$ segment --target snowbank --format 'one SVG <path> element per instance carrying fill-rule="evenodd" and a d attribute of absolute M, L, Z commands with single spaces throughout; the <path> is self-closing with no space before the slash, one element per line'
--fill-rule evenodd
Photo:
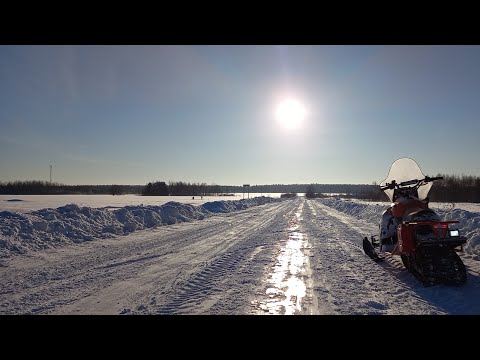
<path fill-rule="evenodd" d="M 467 242 L 464 248 L 465 252 L 472 255 L 473 259 L 480 260 L 480 212 L 469 211 L 456 208 L 452 209 L 436 207 L 434 203 L 431 206 L 443 220 L 459 220 L 458 227 L 463 235 L 467 237 Z M 357 202 L 353 200 L 346 200 L 339 198 L 327 198 L 318 200 L 324 204 L 337 210 L 362 219 L 378 225 L 382 212 L 388 207 L 389 203 L 375 203 Z"/>
<path fill-rule="evenodd" d="M 230 212 L 246 209 L 250 207 L 285 200 L 280 198 L 260 197 L 248 199 L 210 202 L 197 206 L 172 201 L 160 206 L 128 206 L 114 210 L 99 208 L 81 207 L 75 204 L 71 204 L 54 209 L 50 208 L 24 213 L 5 211 L 0 211 L 0 259 L 15 254 L 23 254 L 31 250 L 45 249 L 73 243 L 78 243 L 129 234 L 135 231 L 160 226 L 195 220 L 201 220 L 214 214 Z"/>

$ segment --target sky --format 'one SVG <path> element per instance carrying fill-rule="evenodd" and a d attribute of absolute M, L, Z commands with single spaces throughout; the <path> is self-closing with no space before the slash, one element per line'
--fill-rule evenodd
<path fill-rule="evenodd" d="M 45 208 L 51 202 L 51 196 L 43 196 L 44 209 L 23 213 L 0 210 L 0 314 L 126 314 L 149 315 L 178 314 L 236 315 L 240 314 L 305 315 L 391 315 L 480 314 L 480 227 L 480 205 L 468 204 L 469 211 L 458 203 L 453 210 L 448 203 L 435 203 L 435 209 L 441 218 L 459 220 L 459 230 L 469 240 L 459 255 L 467 270 L 467 282 L 458 287 L 439 284 L 426 287 L 404 268 L 400 256 L 387 254 L 384 262 L 374 263 L 362 250 L 362 237 L 378 233 L 378 222 L 387 204 L 336 198 L 308 200 L 303 197 L 292 199 L 258 197 L 242 200 L 209 201 L 194 205 L 186 198 L 160 205 L 143 205 L 133 204 L 123 207 L 98 208 L 98 196 L 79 195 L 74 203 L 55 208 Z M 24 200 L 24 207 L 32 206 L 28 196 Z M 78 205 L 91 200 L 90 208 Z"/>
<path fill-rule="evenodd" d="M 463 174 L 480 176 L 478 135 L 480 131 L 480 46 L 397 46 L 363 45 L 327 46 L 282 45 L 108 46 L 95 45 L 89 46 L 0 45 L 0 181 L 27 180 L 49 180 L 51 164 L 53 181 L 65 184 L 145 184 L 151 181 L 182 181 L 224 185 L 313 183 L 362 184 L 379 183 L 386 178 L 391 164 L 400 157 L 413 157 L 425 174 Z M 296 127 L 284 126 L 276 116 L 279 105 L 286 99 L 294 99 L 305 111 Z"/>

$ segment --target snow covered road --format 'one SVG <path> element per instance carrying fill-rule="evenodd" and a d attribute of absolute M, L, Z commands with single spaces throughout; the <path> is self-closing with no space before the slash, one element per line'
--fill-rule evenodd
<path fill-rule="evenodd" d="M 391 257 L 382 263 L 374 263 L 362 253 L 361 240 L 363 236 L 376 233 L 377 225 L 336 210 L 323 204 L 321 199 L 308 200 L 300 198 L 262 205 L 192 221 L 138 231 L 119 237 L 66 245 L 57 249 L 41 250 L 9 258 L 5 267 L 0 267 L 0 314 L 345 314 L 480 314 L 480 263 L 466 256 L 462 257 L 469 271 L 467 284 L 459 289 L 440 286 L 425 288 L 405 270 L 399 258 Z"/>

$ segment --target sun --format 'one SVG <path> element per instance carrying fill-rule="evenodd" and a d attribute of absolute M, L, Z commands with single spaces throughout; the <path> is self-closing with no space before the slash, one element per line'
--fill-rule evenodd
<path fill-rule="evenodd" d="M 275 113 L 277 119 L 284 128 L 290 129 L 294 129 L 300 127 L 305 117 L 306 113 L 305 107 L 298 101 L 294 99 L 290 98 L 289 99 L 283 100 L 278 106 Z"/>

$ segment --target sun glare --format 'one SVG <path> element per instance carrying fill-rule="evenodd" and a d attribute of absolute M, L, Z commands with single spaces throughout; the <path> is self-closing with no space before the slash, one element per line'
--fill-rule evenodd
<path fill-rule="evenodd" d="M 305 117 L 306 111 L 303 105 L 298 101 L 294 99 L 286 99 L 279 104 L 276 110 L 276 118 L 285 128 L 290 129 L 298 128 L 303 121 Z"/>

